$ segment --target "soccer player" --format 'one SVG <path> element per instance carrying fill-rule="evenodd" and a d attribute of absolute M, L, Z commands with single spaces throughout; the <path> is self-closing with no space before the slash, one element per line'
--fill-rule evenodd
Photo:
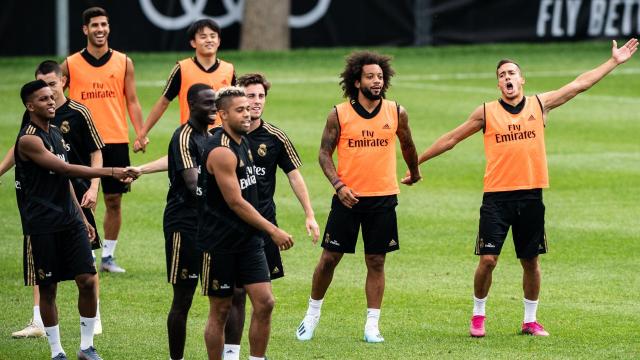
<path fill-rule="evenodd" d="M 330 111 L 322 137 L 319 158 L 320 166 L 336 192 L 333 199 L 322 242 L 323 251 L 313 275 L 311 294 L 307 312 L 296 332 L 298 340 L 310 340 L 319 321 L 323 300 L 333 277 L 334 270 L 345 253 L 354 253 L 360 225 L 362 229 L 367 275 L 365 289 L 368 309 L 364 331 L 364 341 L 375 343 L 384 341 L 378 326 L 385 282 L 384 266 L 386 254 L 399 249 L 396 213 L 397 197 L 399 190 L 396 174 L 396 155 L 395 138 L 399 139 L 403 157 L 410 170 L 410 175 L 406 183 L 411 184 L 420 180 L 416 150 L 412 139 L 406 110 L 395 102 L 384 99 L 394 72 L 390 64 L 390 57 L 367 51 L 353 52 L 347 57 L 341 83 L 346 101 L 336 106 Z M 332 158 L 336 147 L 338 164 L 337 171 Z"/>
<path fill-rule="evenodd" d="M 202 154 L 206 140 L 211 135 L 206 129 L 215 122 L 215 93 L 209 85 L 197 83 L 191 86 L 187 93 L 190 112 L 188 121 L 176 129 L 170 141 L 168 156 L 134 169 L 142 174 L 168 170 L 169 181 L 170 185 L 163 220 L 164 225 L 167 271 L 167 280 L 173 287 L 173 299 L 167 322 L 170 355 L 171 359 L 182 359 L 185 345 L 187 319 L 200 272 L 201 266 L 202 252 L 198 250 L 196 244 L 197 222 L 197 203 L 196 199 L 198 168 L 202 162 Z"/>
<path fill-rule="evenodd" d="M 638 41 L 633 38 L 619 49 L 614 40 L 610 57 L 605 63 L 580 75 L 573 81 L 558 89 L 532 96 L 525 96 L 523 88 L 525 81 L 521 68 L 516 62 L 508 59 L 499 60 L 496 73 L 501 96 L 499 100 L 482 104 L 474 110 L 463 124 L 440 137 L 420 155 L 419 162 L 423 163 L 449 150 L 466 138 L 482 130 L 487 161 L 484 179 L 484 194 L 480 211 L 479 230 L 476 241 L 475 252 L 479 259 L 474 278 L 474 299 L 473 314 L 470 325 L 470 335 L 474 337 L 485 337 L 485 306 L 492 281 L 492 273 L 497 264 L 498 258 L 510 227 L 512 231 L 516 254 L 523 268 L 524 318 L 521 329 L 522 333 L 537 336 L 550 335 L 537 320 L 536 316 L 541 282 L 540 267 L 538 256 L 547 252 L 547 241 L 544 226 L 545 208 L 543 202 L 542 189 L 549 187 L 544 134 L 548 113 L 590 88 L 619 65 L 627 61 L 637 51 Z"/>
<path fill-rule="evenodd" d="M 271 314 L 275 301 L 271 289 L 270 276 L 259 231 L 267 232 L 281 251 L 294 246 L 292 237 L 260 215 L 256 208 L 258 204 L 258 194 L 256 172 L 251 151 L 245 135 L 250 127 L 250 106 L 243 89 L 235 87 L 221 88 L 217 94 L 216 107 L 223 124 L 207 142 L 203 154 L 204 161 L 198 179 L 198 229 L 197 242 L 200 249 L 204 251 L 201 279 L 203 294 L 209 296 L 210 310 L 205 331 L 205 339 L 209 359 L 221 359 L 224 342 L 224 329 L 231 306 L 234 287 L 243 286 L 252 303 L 252 318 L 249 331 L 250 359 L 264 359 L 269 337 Z"/>
<path fill-rule="evenodd" d="M 217 53 L 221 40 L 220 36 L 221 30 L 218 24 L 213 19 L 201 19 L 191 24 L 187 30 L 187 35 L 190 40 L 190 44 L 195 50 L 195 56 L 178 61 L 171 72 L 163 93 L 153 107 L 137 139 L 142 142 L 167 109 L 171 101 L 178 95 L 180 108 L 180 123 L 184 124 L 189 118 L 189 109 L 187 98 L 187 91 L 194 83 L 204 83 L 210 85 L 214 90 L 235 84 L 235 74 L 233 65 L 218 58 Z"/>
<path fill-rule="evenodd" d="M 238 85 L 244 88 L 246 96 L 249 101 L 251 124 L 247 136 L 253 156 L 256 173 L 259 201 L 257 209 L 261 215 L 277 226 L 276 215 L 276 206 L 273 199 L 276 183 L 276 175 L 277 167 L 281 168 L 287 176 L 290 186 L 301 204 L 305 214 L 305 226 L 315 245 L 319 235 L 319 229 L 317 224 L 303 177 L 298 168 L 302 165 L 299 157 L 293 145 L 285 133 L 280 129 L 262 119 L 262 114 L 266 103 L 267 95 L 271 85 L 262 74 L 253 73 L 244 75 L 238 78 Z M 225 360 L 239 360 L 240 343 L 244 325 L 246 294 L 242 288 L 236 288 L 232 307 L 225 330 L 225 341 L 224 356 Z M 265 234 L 261 234 L 264 242 L 264 249 L 271 278 L 273 280 L 284 276 L 284 270 L 279 250 L 275 243 Z"/>
<path fill-rule="evenodd" d="M 87 38 L 86 48 L 68 57 L 62 64 L 63 75 L 68 78 L 69 97 L 87 106 L 90 110 L 99 133 L 106 144 L 102 150 L 104 166 L 113 166 L 124 167 L 129 166 L 129 140 L 126 113 L 127 109 L 136 134 L 140 134 L 143 123 L 141 107 L 136 93 L 134 67 L 131 59 L 124 54 L 109 48 L 108 39 L 110 31 L 108 14 L 103 8 L 93 7 L 83 11 L 83 31 Z M 126 271 L 115 262 L 115 251 L 122 220 L 121 208 L 122 194 L 131 190 L 129 185 L 107 178 L 102 180 L 102 188 L 106 208 L 104 222 L 104 242 L 100 270 L 117 273 Z M 148 140 L 139 138 L 134 145 L 134 152 L 144 151 Z"/>
<path fill-rule="evenodd" d="M 102 167 L 102 154 L 100 150 L 104 145 L 96 130 L 89 110 L 82 104 L 66 98 L 63 91 L 66 79 L 62 74 L 59 64 L 52 60 L 47 60 L 40 63 L 36 69 L 35 74 L 36 79 L 42 79 L 53 90 L 56 102 L 56 115 L 50 122 L 61 130 L 64 141 L 65 140 L 69 163 L 97 168 Z M 73 178 L 72 182 L 76 198 L 81 199 L 80 203 L 83 212 L 88 221 L 96 231 L 96 235 L 92 243 L 92 249 L 100 249 L 100 239 L 97 231 L 93 211 L 95 207 L 100 178 L 89 179 Z M 34 285 L 34 309 L 32 321 L 22 330 L 12 333 L 12 337 L 16 338 L 45 336 L 38 305 L 39 301 L 38 285 Z M 8 151 L 7 166 L 2 166 L 1 175 L 14 165 L 14 147 Z M 95 328 L 95 334 L 100 334 L 102 330 L 99 308 L 98 306 Z M 30 120 L 29 112 L 25 111 L 20 128 L 27 126 Z M 96 287 L 99 289 L 99 282 Z"/>
<path fill-rule="evenodd" d="M 24 267 L 25 285 L 38 284 L 40 291 L 40 311 L 51 350 L 52 359 L 67 359 L 60 340 L 56 302 L 57 282 L 74 279 L 79 290 L 78 305 L 80 316 L 81 341 L 78 359 L 101 359 L 93 346 L 94 327 L 97 303 L 96 293 L 95 264 L 91 254 L 90 241 L 95 235 L 93 227 L 87 221 L 74 194 L 69 177 L 93 178 L 103 176 L 111 176 L 123 181 L 130 176 L 123 168 L 93 168 L 67 163 L 66 144 L 59 129 L 49 123 L 55 116 L 55 95 L 44 80 L 36 80 L 24 85 L 21 90 L 21 98 L 30 115 L 30 123 L 19 132 L 15 147 L 16 181 L 16 193 L 25 237 Z"/>

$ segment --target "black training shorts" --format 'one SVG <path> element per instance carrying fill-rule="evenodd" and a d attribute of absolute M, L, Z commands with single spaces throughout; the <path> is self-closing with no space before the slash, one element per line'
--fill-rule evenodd
<path fill-rule="evenodd" d="M 377 211 L 363 212 L 355 211 L 344 206 L 336 196 L 334 196 L 330 213 L 329 214 L 322 242 L 322 247 L 330 251 L 342 253 L 354 253 L 360 227 L 362 225 L 362 233 L 365 254 L 385 254 L 399 249 L 399 245 L 397 221 L 395 207 L 382 208 Z"/>
<path fill-rule="evenodd" d="M 529 259 L 547 252 L 547 244 L 544 223 L 545 208 L 542 199 L 532 199 L 501 201 L 489 200 L 485 195 L 480 211 L 479 232 L 476 240 L 475 255 L 499 255 L 510 227 L 512 227 L 513 240 L 517 257 L 521 259 Z"/>
<path fill-rule="evenodd" d="M 233 295 L 234 288 L 256 283 L 270 282 L 270 276 L 263 248 L 254 249 L 235 253 L 227 253 L 203 252 L 201 279 L 202 294 L 207 296 L 224 297 L 229 297 Z"/>
<path fill-rule="evenodd" d="M 24 277 L 25 285 L 46 285 L 68 280 L 72 280 L 78 275 L 87 273 L 95 274 L 96 270 L 85 226 L 81 226 L 72 229 L 53 233 L 30 235 L 24 237 Z"/>
<path fill-rule="evenodd" d="M 196 246 L 196 231 L 183 231 L 179 232 L 165 231 L 165 248 L 167 276 L 167 281 L 173 285 L 197 286 L 202 263 L 202 252 Z"/>

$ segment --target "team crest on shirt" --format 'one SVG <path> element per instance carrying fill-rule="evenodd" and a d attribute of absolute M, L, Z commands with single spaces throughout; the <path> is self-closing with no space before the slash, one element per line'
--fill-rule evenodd
<path fill-rule="evenodd" d="M 220 287 L 219 284 L 218 280 L 214 280 L 216 279 L 212 280 L 211 285 L 212 289 L 215 291 L 219 290 Z"/>
<path fill-rule="evenodd" d="M 257 152 L 259 156 L 264 157 L 267 155 L 267 147 L 265 143 L 259 145 Z"/>
<path fill-rule="evenodd" d="M 60 126 L 60 129 L 62 133 L 68 133 L 70 130 L 70 126 L 69 122 L 65 120 L 65 121 L 62 122 Z"/>

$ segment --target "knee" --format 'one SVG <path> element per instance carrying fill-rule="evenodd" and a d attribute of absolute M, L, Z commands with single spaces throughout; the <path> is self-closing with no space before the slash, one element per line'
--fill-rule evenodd
<path fill-rule="evenodd" d="M 385 256 L 383 255 L 366 255 L 365 259 L 367 266 L 368 271 L 375 272 L 384 272 Z"/>
<path fill-rule="evenodd" d="M 109 194 L 104 197 L 106 209 L 109 211 L 120 211 L 121 205 L 121 195 L 119 194 Z"/>
<path fill-rule="evenodd" d="M 498 258 L 495 256 L 482 256 L 480 260 L 479 267 L 484 270 L 491 271 L 493 271 L 497 265 Z"/>
<path fill-rule="evenodd" d="M 528 273 L 535 273 L 540 271 L 539 263 L 537 257 L 536 258 L 530 259 L 521 259 L 521 263 L 524 271 Z"/>
<path fill-rule="evenodd" d="M 337 266 L 341 258 L 342 254 L 325 252 L 321 257 L 320 261 L 318 265 L 318 269 L 322 272 L 330 272 L 334 270 Z"/>
<path fill-rule="evenodd" d="M 275 299 L 272 294 L 270 294 L 261 298 L 254 305 L 253 303 L 254 311 L 257 316 L 265 317 L 270 316 L 275 306 Z"/>
<path fill-rule="evenodd" d="M 85 275 L 79 276 L 76 281 L 79 291 L 83 293 L 92 292 L 94 292 L 97 284 L 95 275 L 91 275 L 87 274 Z"/>
<path fill-rule="evenodd" d="M 40 301 L 43 302 L 47 303 L 51 303 L 55 302 L 56 296 L 56 290 L 55 286 L 49 285 L 39 285 L 39 293 Z"/>
<path fill-rule="evenodd" d="M 220 304 L 217 306 L 217 310 L 215 311 L 216 315 L 216 321 L 220 323 L 225 323 L 229 315 L 231 308 L 231 302 L 227 303 L 225 302 L 224 304 Z"/>

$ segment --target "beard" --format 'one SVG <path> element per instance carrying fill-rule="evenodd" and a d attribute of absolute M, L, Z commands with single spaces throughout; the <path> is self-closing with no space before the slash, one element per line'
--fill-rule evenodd
<path fill-rule="evenodd" d="M 369 88 L 362 88 L 361 91 L 364 96 L 368 99 L 373 101 L 378 100 L 382 98 L 382 92 L 379 93 L 381 94 L 375 95 L 373 94 Z"/>

